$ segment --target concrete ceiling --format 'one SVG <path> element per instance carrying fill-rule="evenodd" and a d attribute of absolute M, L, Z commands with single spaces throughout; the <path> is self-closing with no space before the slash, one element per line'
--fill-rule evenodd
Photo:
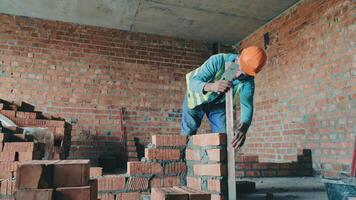
<path fill-rule="evenodd" d="M 213 42 L 218 41 L 226 43 L 236 43 L 300 0 L 0 0 L 0 12 L 8 14 L 27 16 L 83 24 L 106 27 L 138 32 L 151 33 L 160 35 L 171 36 L 182 38 L 205 40 Z"/>

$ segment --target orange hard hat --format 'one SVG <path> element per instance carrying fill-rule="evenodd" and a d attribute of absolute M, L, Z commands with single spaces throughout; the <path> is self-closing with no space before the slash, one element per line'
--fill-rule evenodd
<path fill-rule="evenodd" d="M 240 65 L 243 72 L 251 76 L 255 76 L 260 70 L 261 72 L 262 67 L 265 65 L 267 58 L 265 51 L 261 48 L 256 46 L 251 46 L 242 50 L 239 60 Z"/>

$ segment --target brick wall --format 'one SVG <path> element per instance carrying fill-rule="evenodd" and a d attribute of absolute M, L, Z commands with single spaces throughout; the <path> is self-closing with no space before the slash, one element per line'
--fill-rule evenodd
<path fill-rule="evenodd" d="M 312 149 L 313 168 L 328 175 L 335 175 L 341 171 L 349 171 L 353 152 L 353 142 L 356 134 L 355 119 L 356 84 L 355 79 L 354 60 L 355 49 L 354 44 L 355 36 L 354 32 L 355 28 L 352 9 L 352 0 L 318 0 L 314 1 L 308 0 L 301 3 L 242 41 L 241 48 L 252 44 L 263 46 L 263 35 L 268 31 L 270 38 L 270 44 L 267 49 L 269 61 L 265 68 L 256 79 L 255 104 L 255 112 L 253 125 L 249 133 L 247 142 L 244 152 L 259 155 L 261 161 L 296 161 L 298 149 Z"/>
<path fill-rule="evenodd" d="M 117 30 L 16 16 L 0 15 L 0 98 L 10 101 L 24 101 L 35 106 L 37 110 L 63 117 L 73 125 L 71 158 L 95 158 L 108 152 L 121 152 L 122 140 L 119 124 L 119 118 L 120 108 L 125 107 L 126 131 L 128 135 L 139 138 L 144 142 L 148 142 L 151 135 L 156 134 L 177 134 L 179 130 L 179 121 L 181 104 L 185 87 L 184 74 L 201 64 L 210 54 L 210 45 L 205 43 L 144 34 L 133 33 Z"/>

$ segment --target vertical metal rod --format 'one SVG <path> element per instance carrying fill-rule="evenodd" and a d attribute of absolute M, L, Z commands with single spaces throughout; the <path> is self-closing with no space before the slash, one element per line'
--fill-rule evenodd
<path fill-rule="evenodd" d="M 228 177 L 228 199 L 231 200 L 235 200 L 237 199 L 236 195 L 236 183 L 235 162 L 235 150 L 232 145 L 234 124 L 234 119 L 233 98 L 233 89 L 231 89 L 225 94 L 226 108 L 226 117 L 227 143 L 227 147 Z M 227 66 L 224 67 L 227 68 Z"/>

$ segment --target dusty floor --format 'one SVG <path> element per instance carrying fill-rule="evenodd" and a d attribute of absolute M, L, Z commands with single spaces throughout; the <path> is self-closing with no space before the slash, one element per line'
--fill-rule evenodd
<path fill-rule="evenodd" d="M 323 184 L 320 178 L 316 177 L 304 177 L 302 178 L 257 178 L 243 179 L 241 180 L 254 181 L 256 184 L 256 191 L 255 193 L 239 195 L 237 199 L 252 200 L 299 200 L 327 200 L 327 195 Z M 267 198 L 267 193 L 269 194 Z"/>

